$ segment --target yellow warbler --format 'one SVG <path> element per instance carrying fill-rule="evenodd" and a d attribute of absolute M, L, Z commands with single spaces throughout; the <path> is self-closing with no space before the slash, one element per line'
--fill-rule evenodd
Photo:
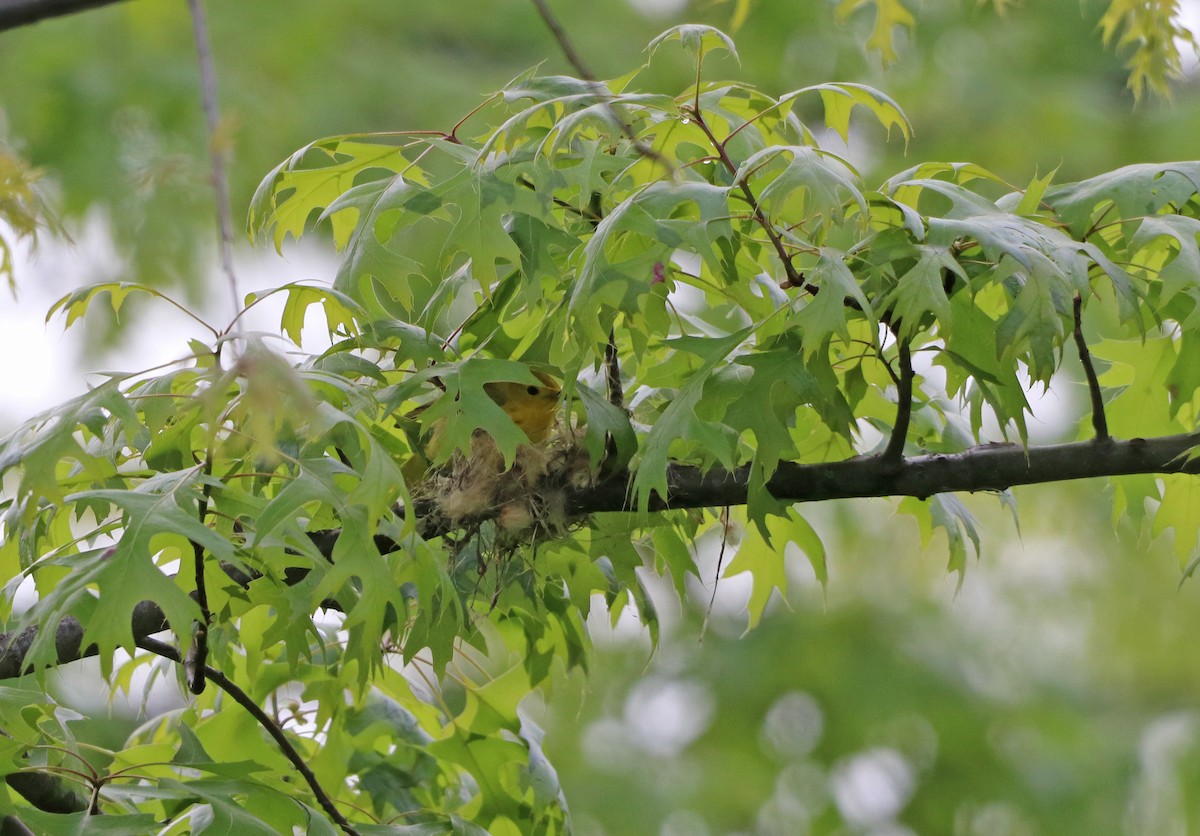
<path fill-rule="evenodd" d="M 511 382 L 493 382 L 484 384 L 484 391 L 535 444 L 545 442 L 554 424 L 560 391 L 557 383 L 547 376 L 537 373 L 541 386 Z"/>
<path fill-rule="evenodd" d="M 485 392 L 525 434 L 531 443 L 540 444 L 549 437 L 556 418 L 559 397 L 561 393 L 559 385 L 554 379 L 540 372 L 533 372 L 542 385 L 503 381 L 485 383 L 483 387 Z M 441 449 L 445 419 L 440 419 L 434 423 L 431 436 L 425 446 L 424 455 L 419 454 L 403 466 L 405 477 L 411 479 L 423 473 L 429 466 L 429 459 L 435 458 Z M 410 417 L 420 413 L 426 407 L 422 407 L 411 413 Z"/>

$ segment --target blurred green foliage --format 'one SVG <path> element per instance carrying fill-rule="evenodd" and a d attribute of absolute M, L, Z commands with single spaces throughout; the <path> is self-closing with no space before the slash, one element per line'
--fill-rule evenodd
<path fill-rule="evenodd" d="M 1193 583 L 1177 590 L 1178 570 L 1166 543 L 1142 544 L 1112 533 L 1097 484 L 1028 488 L 1020 496 L 1022 538 L 993 498 L 971 499 L 987 530 L 983 558 L 971 567 L 959 595 L 943 572 L 944 543 L 923 554 L 913 533 L 878 500 L 805 509 L 830 547 L 831 579 L 826 596 L 798 555 L 789 567 L 797 580 L 789 608 L 780 607 L 752 632 L 742 635 L 745 615 L 719 601 L 706 634 L 699 636 L 711 592 L 712 575 L 681 612 L 662 612 L 669 623 L 657 656 L 622 629 L 592 676 L 560 693 L 547 741 L 570 800 L 579 834 L 842 833 L 1069 834 L 1190 832 L 1200 818 L 1200 717 L 1194 697 L 1198 684 L 1187 638 L 1200 628 L 1199 592 Z"/>
<path fill-rule="evenodd" d="M 720 612 L 699 640 L 708 594 L 699 594 L 652 661 L 637 642 L 601 654 L 590 679 L 556 693 L 547 750 L 562 776 L 581 833 L 861 832 L 978 833 L 1183 833 L 1200 823 L 1200 721 L 1191 639 L 1200 627 L 1194 581 L 1175 591 L 1178 568 L 1163 546 L 1109 533 L 1107 499 L 1086 485 L 1022 491 L 1023 544 L 998 514 L 987 514 L 985 557 L 956 599 L 941 556 L 918 554 L 918 538 L 881 503 L 855 503 L 822 510 L 819 528 L 831 547 L 828 600 L 809 582 L 746 637 Z M 900 61 L 885 70 L 861 48 L 872 23 L 865 13 L 835 28 L 832 5 L 761 1 L 737 34 L 743 76 L 774 92 L 833 79 L 875 84 L 902 105 L 916 128 L 908 149 L 873 132 L 852 142 L 853 159 L 867 171 L 899 169 L 902 160 L 972 160 L 1020 184 L 1056 168 L 1069 181 L 1130 163 L 1194 157 L 1200 102 L 1194 79 L 1179 85 L 1173 103 L 1132 100 L 1122 59 L 1098 39 L 1099 4 L 1062 1 L 1020 5 L 1003 16 L 973 4 L 929 3 L 920 11 L 915 34 L 900 36 Z M 35 165 L 49 170 L 69 219 L 97 208 L 107 216 L 139 282 L 186 285 L 197 296 L 211 280 L 197 269 L 214 237 L 193 46 L 185 5 L 143 0 L 4 33 L 0 61 L 7 138 Z M 526 0 L 402 4 L 362 0 L 235 3 L 209 3 L 224 113 L 235 152 L 233 203 L 240 217 L 261 177 L 284 156 L 317 137 L 354 131 L 448 128 L 488 94 L 531 65 L 568 69 Z M 651 36 L 681 19 L 727 25 L 733 6 L 697 3 L 666 17 L 612 2 L 560 3 L 564 24 L 599 76 L 632 65 Z M 688 71 L 684 59 L 657 61 L 651 77 L 681 87 Z"/>
<path fill-rule="evenodd" d="M 1078 179 L 1128 162 L 1188 157 L 1200 116 L 1200 101 L 1190 80 L 1179 87 L 1174 105 L 1147 100 L 1135 108 L 1120 55 L 1102 45 L 1096 29 L 1101 7 L 1058 0 L 998 14 L 991 8 L 936 2 L 921 10 L 914 33 L 897 30 L 900 60 L 885 69 L 864 47 L 873 22 L 873 9 L 864 7 L 839 28 L 830 5 L 756 2 L 736 35 L 744 67 L 737 74 L 775 93 L 822 81 L 861 81 L 878 87 L 901 103 L 917 128 L 906 155 L 911 160 L 971 160 L 1018 183 L 1060 166 L 1060 179 Z M 212 210 L 206 187 L 207 161 L 190 24 L 183 4 L 140 2 L 119 4 L 3 33 L 0 76 L 9 80 L 0 99 L 11 137 L 35 165 L 46 168 L 61 187 L 62 207 L 73 217 L 96 205 L 105 209 L 140 281 L 203 287 L 196 260 L 208 245 Z M 333 9 L 318 0 L 284 3 L 213 2 L 209 11 L 226 131 L 235 151 L 232 203 L 240 217 L 262 175 L 291 151 L 318 137 L 357 131 L 446 129 L 519 72 L 543 63 L 551 70 L 570 70 L 528 1 L 497 0 L 480 15 L 478 3 L 456 0 L 410 7 L 370 0 L 348 0 Z M 689 3 L 669 14 L 638 11 L 662 5 L 608 2 L 560 4 L 563 23 L 598 76 L 613 75 L 640 61 L 645 44 L 666 26 L 684 19 L 728 26 L 738 4 Z M 871 134 L 863 139 L 858 161 L 867 168 L 895 169 L 904 149 Z M 691 72 L 681 57 L 657 60 L 645 83 L 679 88 Z"/>

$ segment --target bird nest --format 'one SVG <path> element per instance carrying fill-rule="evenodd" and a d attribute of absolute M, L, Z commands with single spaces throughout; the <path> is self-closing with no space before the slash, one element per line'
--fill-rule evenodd
<path fill-rule="evenodd" d="M 470 452 L 457 451 L 445 465 L 429 471 L 422 482 L 413 488 L 413 499 L 428 511 L 422 516 L 436 520 L 435 528 L 447 531 L 472 528 L 494 520 L 498 538 L 514 543 L 557 535 L 567 530 L 571 522 L 566 502 L 567 492 L 585 487 L 593 482 L 593 472 L 588 454 L 580 445 L 576 433 L 553 435 L 541 443 L 519 445 L 511 466 L 507 466 L 493 439 L 484 431 L 476 431 L 472 438 Z"/>

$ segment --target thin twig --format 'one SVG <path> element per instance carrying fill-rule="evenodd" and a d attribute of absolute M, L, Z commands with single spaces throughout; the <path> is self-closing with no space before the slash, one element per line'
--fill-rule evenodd
<path fill-rule="evenodd" d="M 723 508 L 719 519 L 722 525 L 722 538 L 713 583 L 713 588 L 700 632 L 700 639 L 703 640 L 711 615 L 724 562 L 728 541 L 730 523 L 729 521 L 730 505 Z"/>
<path fill-rule="evenodd" d="M 620 409 L 625 409 L 624 396 L 619 360 L 619 356 L 614 329 L 610 329 L 608 340 L 605 350 L 605 363 L 608 400 L 614 406 Z"/>
<path fill-rule="evenodd" d="M 888 444 L 882 455 L 882 460 L 898 463 L 902 461 L 907 434 L 911 418 L 914 381 L 915 373 L 912 365 L 911 350 L 908 341 L 898 339 L 898 346 L 900 370 L 897 388 L 898 397 L 896 418 Z"/>
<path fill-rule="evenodd" d="M 566 59 L 583 79 L 594 83 L 595 77 L 571 42 L 565 30 L 549 8 L 545 0 L 532 0 L 544 22 L 557 42 L 560 49 Z"/>
<path fill-rule="evenodd" d="M 669 174 L 674 172 L 674 165 L 660 153 L 640 140 L 615 104 L 611 100 L 611 92 L 598 81 L 573 45 L 565 30 L 548 6 L 546 0 L 531 0 L 543 21 L 555 39 L 565 58 L 582 80 L 587 82 L 597 97 L 601 99 L 622 133 L 632 144 L 634 149 L 642 156 L 661 164 Z"/>
<path fill-rule="evenodd" d="M 1093 362 L 1082 331 L 1082 298 L 1077 292 L 1073 301 L 1074 325 L 1074 336 L 1084 371 L 1091 402 L 1092 421 L 1096 442 L 1110 441 L 1110 436 L 1108 430 L 1102 393 Z"/>
<path fill-rule="evenodd" d="M 195 623 L 192 639 L 184 663 L 189 691 L 196 695 L 203 693 L 206 681 L 204 671 L 208 655 L 208 630 L 211 623 L 211 614 L 208 605 L 204 572 L 204 548 L 198 541 L 192 541 L 197 603 L 201 610 L 201 618 Z M 202 525 L 207 513 L 208 496 L 201 499 L 199 512 Z"/>
<path fill-rule="evenodd" d="M 280 727 L 248 694 L 221 672 L 206 665 L 203 670 L 205 676 L 249 712 L 274 740 L 284 755 L 303 777 L 326 813 L 343 831 L 351 836 L 357 836 L 357 832 L 337 808 L 331 797 L 327 794 L 311 769 Z M 147 637 L 137 639 L 137 645 L 143 649 L 176 663 L 181 662 L 178 651 L 169 644 Z"/>
<path fill-rule="evenodd" d="M 236 316 L 242 305 L 233 264 L 233 225 L 230 193 L 226 168 L 228 155 L 226 140 L 219 137 L 220 118 L 215 70 L 212 58 L 212 49 L 202 0 L 188 0 L 199 63 L 202 98 L 207 127 L 214 193 L 220 240 L 220 259 L 232 301 L 235 329 L 237 325 Z"/>
<path fill-rule="evenodd" d="M 749 185 L 747 178 L 741 178 L 738 184 L 744 198 L 750 207 L 755 220 L 766 234 L 785 272 L 786 278 L 784 285 L 788 287 L 803 287 L 815 295 L 816 289 L 807 283 L 804 277 L 796 268 L 788 254 L 781 237 L 770 222 Z M 726 170 L 732 175 L 736 175 L 738 168 L 728 155 L 724 143 L 717 139 L 698 109 L 693 108 L 690 116 L 712 144 Z"/>

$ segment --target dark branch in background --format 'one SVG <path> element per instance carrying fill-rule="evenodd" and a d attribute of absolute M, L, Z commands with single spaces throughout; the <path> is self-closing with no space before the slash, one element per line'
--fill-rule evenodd
<path fill-rule="evenodd" d="M 37 835 L 16 817 L 9 815 L 0 820 L 0 836 L 35 836 Z"/>
<path fill-rule="evenodd" d="M 1074 329 L 1074 337 L 1084 371 L 1091 402 L 1091 415 L 1095 436 L 1094 441 L 1103 442 L 1110 440 L 1102 394 L 1093 362 L 1082 332 L 1082 298 L 1077 292 L 1073 301 Z"/>
<path fill-rule="evenodd" d="M 212 49 L 202 0 L 187 0 L 193 24 L 193 34 L 198 56 L 203 107 L 205 115 L 212 172 L 212 180 L 220 240 L 220 261 L 232 299 L 233 328 L 238 328 L 237 315 L 242 307 L 233 265 L 233 225 L 230 194 L 226 169 L 228 156 L 227 138 L 220 138 L 220 117 L 215 70 L 212 59 Z"/>
<path fill-rule="evenodd" d="M 218 223 L 220 260 L 232 301 L 232 328 L 237 329 L 241 301 L 233 265 L 233 222 L 226 164 L 228 155 L 227 140 L 220 137 L 220 118 L 215 67 L 212 58 L 212 47 L 202 0 L 188 0 L 199 67 L 202 104 L 206 122 L 216 214 Z M 212 619 L 208 605 L 204 566 L 204 550 L 200 543 L 193 542 L 196 599 L 201 611 L 201 619 L 194 627 L 194 634 L 184 662 L 189 690 L 197 696 L 205 690 L 208 650 L 208 631 Z M 209 488 L 206 484 L 199 506 L 199 522 L 204 525 L 207 517 Z M 211 476 L 212 451 L 210 446 L 204 465 L 205 476 Z"/>
<path fill-rule="evenodd" d="M 574 48 L 565 30 L 549 8 L 545 0 L 532 0 L 543 21 L 555 39 L 561 51 L 568 62 L 573 67 L 583 80 L 595 83 L 595 77 L 591 72 L 580 55 Z"/>
<path fill-rule="evenodd" d="M 46 19 L 75 13 L 111 4 L 119 0 L 0 0 L 0 31 L 6 30 L 38 22 Z"/>
<path fill-rule="evenodd" d="M 882 455 L 883 460 L 898 464 L 902 462 L 904 448 L 911 419 L 914 381 L 915 374 L 913 367 L 909 342 L 898 337 L 898 357 L 900 368 L 897 384 L 897 411 L 893 429 L 886 448 Z"/>
<path fill-rule="evenodd" d="M 344 817 L 321 785 L 311 769 L 280 727 L 249 695 L 222 673 L 210 667 L 205 667 L 202 674 L 251 714 L 273 739 L 285 756 L 303 777 L 326 813 L 345 833 L 356 836 L 356 832 L 348 820 Z M 144 637 L 136 642 L 141 648 L 178 664 L 182 661 L 175 648 L 152 638 Z"/>

